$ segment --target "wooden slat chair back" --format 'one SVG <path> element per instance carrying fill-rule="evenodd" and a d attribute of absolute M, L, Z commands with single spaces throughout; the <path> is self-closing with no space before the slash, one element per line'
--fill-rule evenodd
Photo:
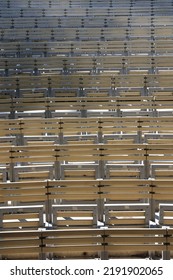
<path fill-rule="evenodd" d="M 1 259 L 17 260 L 24 259 L 22 260 L 33 259 L 40 259 L 41 255 L 40 244 L 40 234 L 38 230 L 37 231 L 31 230 L 24 230 L 26 231 L 20 230 L 22 231 L 1 231 L 0 234 L 0 255 Z"/>
<path fill-rule="evenodd" d="M 119 229 L 70 229 L 38 231 L 32 230 L 28 231 L 0 231 L 0 255 L 2 259 L 46 259 L 44 258 L 53 259 L 89 259 L 104 259 L 122 257 L 126 256 L 133 257 L 135 256 L 139 258 L 149 257 L 150 252 L 156 251 L 162 254 L 163 252 L 172 250 L 172 233 L 171 229 L 162 229 L 158 228 L 156 229 L 123 228 Z"/>
<path fill-rule="evenodd" d="M 96 229 L 73 229 L 65 230 L 54 230 L 42 232 L 43 242 L 43 254 L 48 255 L 46 254 L 51 254 L 53 259 L 87 259 L 100 258 L 101 253 L 104 249 L 102 234 L 105 231 L 99 231 Z"/>
<path fill-rule="evenodd" d="M 142 204 L 105 204 L 105 226 L 116 228 L 119 227 L 149 227 L 150 213 L 150 205 L 145 203 L 140 203 Z"/>
<path fill-rule="evenodd" d="M 77 164 L 62 164 L 61 167 L 61 179 L 66 180 L 90 180 L 97 179 L 98 175 L 98 164 Z"/>
<path fill-rule="evenodd" d="M 159 207 L 159 223 L 160 227 L 169 227 L 167 228 L 171 227 L 172 229 L 173 225 L 173 204 L 160 204 Z"/>
<path fill-rule="evenodd" d="M 93 205 L 77 205 L 73 204 L 75 205 L 54 205 L 52 206 L 53 214 L 53 228 L 61 229 L 62 228 L 70 229 L 71 228 L 90 228 L 97 227 L 97 207 Z"/>
<path fill-rule="evenodd" d="M 143 174 L 142 176 L 144 166 L 142 164 L 140 165 L 134 165 L 136 164 L 128 165 L 122 165 L 118 164 L 116 165 L 106 164 L 106 178 L 113 179 L 117 178 L 121 179 L 125 179 L 129 178 L 133 179 L 137 178 L 136 179 L 142 178 Z"/>
<path fill-rule="evenodd" d="M 37 206 L 18 206 L 4 207 L 0 207 L 1 225 L 1 230 L 16 230 L 33 229 L 37 229 L 43 227 L 44 227 L 44 210 L 43 206 L 39 205 Z"/>
<path fill-rule="evenodd" d="M 53 180 L 54 176 L 54 169 L 53 165 L 30 165 L 32 166 L 26 165 L 28 166 L 15 166 L 14 169 L 14 177 L 15 181 L 34 181 L 39 180 L 37 181 L 45 180 L 45 181 L 49 180 Z"/>
<path fill-rule="evenodd" d="M 149 257 L 149 256 L 151 252 L 155 251 L 159 252 L 161 257 L 163 251 L 166 251 L 165 240 L 165 234 L 167 234 L 166 230 L 162 229 L 148 229 L 140 228 L 142 229 L 136 228 L 125 228 L 123 229 L 107 229 L 106 232 L 105 243 L 107 244 L 105 247 L 105 251 L 107 251 L 107 254 L 109 258 L 115 258 L 121 255 L 123 257 L 127 257 L 127 255 L 129 255 L 138 257 L 142 255 L 144 259 L 144 257 Z"/>
<path fill-rule="evenodd" d="M 7 184 L 8 183 L 0 183 L 0 202 L 3 206 L 5 204 L 6 206 L 10 204 L 13 205 L 24 205 L 43 204 L 44 206 L 46 199 L 47 201 L 47 188 L 46 190 L 47 182 L 45 181 L 23 181 L 19 182 L 11 182 Z"/>

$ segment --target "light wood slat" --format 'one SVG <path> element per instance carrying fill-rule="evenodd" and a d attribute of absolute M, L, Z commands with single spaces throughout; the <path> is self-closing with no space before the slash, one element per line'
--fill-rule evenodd
<path fill-rule="evenodd" d="M 33 228 L 39 227 L 39 221 L 37 222 L 38 221 L 33 222 L 29 221 L 27 222 L 22 222 L 24 223 L 20 222 L 17 222 L 3 223 L 3 227 L 4 229 L 19 228 L 19 229 L 22 228 L 30 228 L 35 227 Z"/>
<path fill-rule="evenodd" d="M 133 245 L 131 244 L 138 245 L 136 244 L 143 245 L 148 243 L 151 244 L 151 245 L 156 243 L 156 239 L 158 243 L 163 243 L 165 239 L 164 238 L 163 236 L 159 237 L 158 235 L 157 237 L 150 235 L 152 236 L 145 236 L 145 234 L 142 236 L 135 236 L 135 233 L 132 237 L 129 233 L 129 235 L 123 237 L 119 236 L 113 237 L 106 237 L 106 241 L 116 245 L 118 244 L 122 244 L 125 247 L 126 244 Z M 145 230 L 141 229 L 142 230 L 144 231 Z M 128 232 L 128 229 L 127 230 Z"/>
<path fill-rule="evenodd" d="M 61 211 L 57 211 L 56 215 L 58 216 L 56 217 L 65 217 L 63 218 L 68 217 L 92 217 L 93 215 L 94 214 L 90 211 L 80 211 L 82 210 L 74 211 L 69 211 L 65 210 L 67 211 L 59 210 Z"/>
<path fill-rule="evenodd" d="M 109 247 L 109 244 L 106 248 L 107 251 L 111 253 L 112 252 L 119 252 L 126 251 L 124 252 L 133 251 L 139 251 L 137 252 L 145 251 L 143 252 L 148 251 L 156 251 L 154 250 L 162 251 L 166 248 L 165 247 L 164 245 L 148 245 L 146 244 L 138 246 L 140 245 L 129 245 L 125 244 L 127 245 L 118 245 L 114 246 L 110 245 Z"/>
<path fill-rule="evenodd" d="M 136 225 L 140 225 L 144 226 L 145 224 L 145 220 L 141 219 L 137 220 L 135 217 L 135 219 L 131 218 L 133 219 L 122 219 L 124 220 L 118 219 L 111 219 L 109 223 L 108 224 L 112 226 L 117 225 L 117 226 L 120 225 L 126 226 L 130 225 L 130 226 L 134 225 L 138 226 Z"/>
<path fill-rule="evenodd" d="M 11 214 L 4 214 L 3 217 L 5 220 L 16 219 L 24 219 L 22 218 L 26 219 L 30 219 L 37 218 L 39 217 L 39 214 L 37 213 L 19 213 L 15 214 L 13 213 Z"/>
<path fill-rule="evenodd" d="M 118 211 L 110 210 L 109 214 L 111 218 L 112 217 L 115 217 L 117 215 L 121 217 L 125 217 L 130 216 L 128 217 L 135 216 L 143 216 L 141 217 L 145 216 L 145 211 L 132 211 L 134 210 L 126 211 Z"/>
<path fill-rule="evenodd" d="M 72 226 L 77 226 L 75 227 L 84 226 L 91 226 L 93 225 L 93 221 L 91 220 L 77 220 L 79 221 L 74 220 L 70 221 L 71 220 L 65 221 L 58 220 L 57 223 L 58 226 L 65 226 L 63 227 Z"/>

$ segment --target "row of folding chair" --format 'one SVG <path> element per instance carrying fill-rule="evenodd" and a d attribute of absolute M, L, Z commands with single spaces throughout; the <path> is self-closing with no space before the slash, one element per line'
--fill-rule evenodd
<path fill-rule="evenodd" d="M 138 87 L 135 88 L 131 87 L 130 88 L 126 87 L 113 88 L 109 89 L 99 88 L 79 88 L 81 89 L 73 88 L 63 88 L 59 89 L 48 87 L 50 88 L 39 88 L 27 89 L 17 88 L 17 91 L 14 85 L 14 89 L 1 89 L 0 94 L 1 92 L 1 100 L 9 99 L 14 98 L 34 98 L 32 97 L 41 98 L 46 97 L 65 98 L 64 101 L 68 97 L 73 98 L 80 97 L 99 98 L 104 98 L 117 97 L 127 97 L 133 98 L 145 96 L 152 96 L 153 98 L 161 96 L 167 98 L 173 95 L 172 88 L 150 88 L 146 87 L 142 88 Z M 17 86 L 20 86 L 17 83 L 20 81 L 16 81 Z"/>
<path fill-rule="evenodd" d="M 151 220 L 150 205 L 149 203 L 115 203 L 113 204 L 105 203 L 100 214 L 98 204 L 52 204 L 51 208 L 51 212 L 45 210 L 45 205 L 34 205 L 30 206 L 26 205 L 18 206 L 0 206 L 0 215 L 1 219 L 0 226 L 0 230 L 10 230 L 41 229 L 59 229 L 82 228 L 102 228 L 104 227 L 109 228 L 134 227 L 147 228 L 145 227 L 154 228 L 162 228 L 166 227 L 169 228 L 173 226 L 173 204 L 165 203 L 159 204 L 159 208 L 155 215 L 155 220 L 152 224 Z"/>
<path fill-rule="evenodd" d="M 172 252 L 172 229 L 131 229 L 123 228 L 121 229 L 111 229 L 65 230 L 31 231 L 21 231 L 20 233 L 13 231 L 12 232 L 6 231 L 0 233 L 0 244 L 1 242 L 0 254 L 2 259 L 82 259 L 105 259 L 121 257 L 122 258 L 129 256 L 139 258 L 148 258 L 152 256 L 155 259 L 161 258 L 169 260 Z"/>
<path fill-rule="evenodd" d="M 119 40 L 101 41 L 103 40 L 89 41 L 79 41 L 77 40 L 73 41 L 55 42 L 51 41 L 47 42 L 46 41 L 34 42 L 16 42 L 16 44 L 12 44 L 8 42 L 1 42 L 0 57 L 9 57 L 13 58 L 18 57 L 37 57 L 35 58 L 44 57 L 48 57 L 60 55 L 71 56 L 84 56 L 88 55 L 92 56 L 109 55 L 123 55 L 146 54 L 155 56 L 160 55 L 166 54 L 168 55 L 172 54 L 172 49 L 173 43 L 172 39 L 168 39 L 164 40 L 155 38 L 154 40 L 148 39 L 142 38 L 144 39 L 122 40 L 124 41 Z"/>
<path fill-rule="evenodd" d="M 1 219 L 0 228 L 2 230 L 14 230 L 37 229 L 41 228 L 50 229 L 90 228 L 95 228 L 108 227 L 112 228 L 125 227 L 151 227 L 149 222 L 150 218 L 149 208 L 149 204 L 145 203 L 135 204 L 125 203 L 127 204 L 105 204 L 102 210 L 104 217 L 99 213 L 97 204 L 64 204 L 53 204 L 50 212 L 45 212 L 43 205 L 21 206 L 0 206 L 0 215 Z M 165 209 L 162 206 L 162 220 L 165 218 L 164 213 L 167 214 L 167 212 L 163 212 L 169 208 L 166 204 Z M 170 222 L 172 216 L 170 214 Z"/>
<path fill-rule="evenodd" d="M 38 156 L 38 162 L 41 155 L 41 151 L 43 151 L 43 157 L 45 152 L 45 162 L 47 157 L 47 161 L 52 160 L 57 157 L 59 161 L 63 160 L 67 161 L 75 161 L 80 159 L 81 155 L 76 155 L 77 159 L 75 157 L 75 152 L 77 148 L 83 150 L 83 161 L 81 157 L 81 161 L 85 162 L 88 154 L 88 161 L 100 160 L 117 161 L 117 160 L 122 161 L 124 156 L 130 154 L 135 155 L 128 159 L 126 158 L 123 159 L 128 161 L 139 160 L 148 160 L 162 161 L 171 160 L 172 151 L 171 153 L 172 145 L 168 144 L 157 144 L 159 145 L 151 144 L 124 144 L 119 143 L 113 144 L 82 144 L 82 143 L 78 145 L 72 144 L 66 144 L 58 145 L 60 144 L 50 145 L 46 145 L 38 146 L 40 145 L 26 146 L 22 146 L 2 147 L 1 152 L 6 160 L 8 161 L 16 162 L 21 160 L 26 161 L 27 157 L 32 159 L 32 152 L 33 154 L 33 162 L 35 161 L 34 157 Z M 120 157 L 118 151 L 121 147 L 121 152 Z M 4 153 L 9 150 L 9 155 Z M 64 155 L 67 157 L 63 159 Z"/>
<path fill-rule="evenodd" d="M 14 167 L 15 166 L 32 164 L 30 165 L 45 165 L 49 164 L 54 165 L 56 176 L 60 177 L 59 173 L 61 169 L 61 165 L 65 163 L 84 166 L 87 164 L 91 165 L 95 164 L 99 166 L 100 174 L 100 178 L 105 177 L 105 163 L 115 165 L 119 165 L 123 164 L 126 166 L 130 164 L 135 167 L 135 163 L 144 164 L 145 168 L 144 176 L 148 177 L 150 173 L 150 169 L 153 164 L 167 164 L 167 166 L 172 164 L 172 143 L 164 144 L 130 144 L 126 143 L 122 144 L 120 140 L 119 143 L 104 144 L 102 143 L 96 144 L 88 143 L 56 144 L 39 145 L 19 146 L 0 146 L 1 162 L 2 167 L 8 166 L 13 168 L 9 170 L 13 179 Z"/>
<path fill-rule="evenodd" d="M 156 74 L 148 74 L 139 70 L 133 70 L 129 75 L 125 74 L 120 74 L 116 72 L 109 71 L 97 74 L 98 73 L 86 73 L 70 74 L 69 76 L 65 73 L 60 73 L 60 75 L 54 74 L 50 75 L 46 74 L 34 76 L 30 75 L 28 80 L 28 74 L 23 72 L 23 75 L 15 75 L 8 77 L 0 77 L 0 90 L 9 90 L 13 91 L 16 90 L 18 95 L 21 90 L 27 90 L 32 92 L 32 90 L 46 90 L 50 92 L 55 89 L 60 91 L 64 88 L 66 90 L 75 90 L 81 92 L 86 89 L 114 91 L 118 88 L 138 88 L 139 90 L 143 90 L 143 94 L 149 90 L 146 88 L 151 88 L 151 90 L 159 91 L 161 87 L 163 91 L 164 90 L 171 90 L 172 86 L 172 70 L 163 70 Z"/>
<path fill-rule="evenodd" d="M 93 180 L 83 181 L 79 180 L 41 181 L 31 181 L 11 183 L 0 183 L 1 195 L 1 229 L 21 229 L 27 227 L 32 228 L 46 227 L 44 228 L 93 227 L 132 227 L 137 226 L 142 227 L 155 227 L 172 226 L 173 217 L 172 206 L 172 180 L 168 179 L 144 180 L 127 179 L 111 180 Z"/>
<path fill-rule="evenodd" d="M 26 143 L 28 145 L 33 145 L 37 143 L 44 145 L 47 144 L 76 144 L 81 143 L 92 144 L 97 143 L 118 144 L 118 142 L 130 144 L 137 143 L 160 144 L 171 144 L 172 138 L 172 117 L 134 117 L 130 118 L 122 117 L 110 117 L 100 116 L 102 117 L 84 118 L 62 118 L 64 117 L 56 118 L 34 118 L 0 119 L 1 141 L 0 139 L 1 146 L 18 145 L 22 145 Z M 168 102 L 173 98 L 168 99 Z M 138 102 L 140 102 L 140 98 Z"/>
<path fill-rule="evenodd" d="M 132 1 L 125 0 L 121 1 L 121 2 L 113 0 L 110 0 L 105 3 L 103 0 L 98 1 L 94 0 L 89 0 L 84 2 L 80 0 L 71 0 L 63 1 L 63 3 L 58 3 L 57 1 L 53 0 L 48 1 L 34 0 L 26 0 L 21 3 L 20 1 L 16 1 L 16 4 L 24 7 L 37 6 L 39 7 L 42 2 L 42 5 L 47 7 L 50 6 L 77 6 L 82 7 L 95 5 L 93 6 L 99 6 L 103 7 L 103 4 L 105 4 L 105 6 L 109 5 L 111 6 L 122 7 L 127 5 L 129 8 L 129 6 L 133 7 L 134 5 L 134 8 L 140 6 L 146 8 L 144 7 L 149 6 L 149 4 L 153 7 L 158 7 L 165 6 L 166 4 L 167 7 L 172 6 L 172 1 L 170 0 L 165 1 L 164 3 L 161 1 L 153 1 L 149 0 L 144 2 L 146 3 L 140 2 L 136 3 L 136 1 L 130 0 Z M 4 6 L 8 6 L 15 7 L 14 3 L 10 0 L 7 0 L 7 1 L 5 4 L 2 0 L 0 3 Z"/>
<path fill-rule="evenodd" d="M 165 26 L 163 27 L 161 23 L 161 19 L 164 20 L 165 17 L 151 16 L 145 17 L 141 19 L 141 23 L 139 20 L 139 16 L 135 16 L 131 17 L 117 15 L 116 17 L 112 15 L 106 18 L 102 15 L 98 17 L 89 16 L 78 16 L 74 18 L 70 13 L 68 16 L 61 16 L 59 15 L 55 17 L 50 17 L 48 14 L 43 17 L 39 17 L 35 16 L 34 18 L 27 16 L 24 22 L 23 17 L 1 17 L 2 23 L 1 28 L 6 29 L 11 29 L 9 28 L 15 29 L 22 28 L 56 28 L 57 26 L 60 28 L 67 28 L 70 26 L 74 28 L 78 28 L 80 27 L 84 28 L 101 27 L 107 28 L 114 27 L 118 28 L 120 30 L 129 30 L 129 32 L 135 34 L 140 26 L 145 29 L 141 32 L 146 32 L 147 30 L 151 32 L 152 31 L 157 33 L 160 28 L 165 28 L 165 30 L 170 29 L 172 25 L 171 21 L 169 17 L 166 19 Z"/>
<path fill-rule="evenodd" d="M 36 164 L 30 164 L 14 166 L 11 170 L 10 166 L 1 164 L 0 171 L 0 181 L 3 182 L 12 181 L 41 180 L 45 180 L 57 178 L 68 180 L 88 180 L 100 178 L 120 179 L 121 178 L 127 179 L 136 178 L 143 178 L 147 177 L 165 179 L 173 179 L 173 163 L 162 163 L 155 163 L 151 164 L 147 174 L 145 170 L 146 165 L 142 163 L 138 164 L 131 163 L 131 164 L 126 163 L 114 164 L 106 164 L 101 172 L 98 164 L 89 163 L 83 164 L 85 163 L 79 164 L 75 163 L 71 164 L 63 164 L 57 169 L 53 163 L 46 164 L 42 165 L 40 163 Z"/>
<path fill-rule="evenodd" d="M 142 76 L 140 72 L 135 71 L 133 72 L 139 75 L 114 75 L 109 76 L 109 70 L 107 74 L 108 79 L 106 81 L 106 75 L 91 75 L 90 78 L 91 83 L 98 81 L 98 87 L 101 76 L 105 81 L 105 86 L 110 86 L 110 88 L 97 87 L 89 88 L 85 88 L 83 87 L 87 80 L 87 75 L 77 76 L 79 75 L 70 75 L 70 77 L 73 81 L 73 86 L 79 86 L 79 88 L 68 88 L 64 89 L 52 88 L 54 81 L 55 75 L 49 76 L 48 78 L 42 79 L 38 76 L 39 82 L 43 82 L 45 87 L 46 82 L 48 82 L 49 88 L 34 88 L 33 90 L 24 88 L 22 88 L 25 80 L 25 76 L 20 76 L 20 79 L 12 77 L 7 78 L 2 78 L 1 80 L 4 84 L 11 80 L 13 88 L 6 89 L 1 91 L 1 99 L 8 104 L 8 102 L 17 101 L 22 97 L 21 101 L 25 102 L 29 101 L 33 98 L 37 101 L 39 98 L 42 102 L 45 96 L 46 103 L 50 100 L 54 102 L 60 101 L 61 103 L 64 97 L 64 105 L 68 100 L 74 102 L 84 100 L 88 102 L 94 101 L 97 98 L 99 102 L 106 102 L 106 98 L 108 101 L 113 100 L 112 102 L 117 102 L 115 101 L 120 100 L 120 102 L 125 101 L 129 98 L 129 102 L 136 102 L 141 99 L 141 101 L 146 97 L 146 101 L 149 102 L 156 100 L 157 101 L 166 101 L 171 98 L 172 94 L 171 88 L 146 88 L 146 85 L 150 82 L 152 78 L 156 80 L 156 77 L 161 78 L 160 79 L 166 76 L 165 74 L 171 75 L 172 71 L 162 70 L 164 71 L 160 71 L 160 75 L 152 75 Z M 137 87 L 135 88 L 121 87 L 117 84 L 130 79 L 128 78 L 137 79 L 138 78 L 144 81 L 144 88 Z M 59 82 L 63 82 L 63 78 L 57 76 Z M 36 81 L 35 76 L 31 77 L 32 82 Z M 18 90 L 15 91 L 15 83 Z M 118 87 L 115 88 L 116 82 Z M 109 81 L 112 84 L 108 85 Z"/>
<path fill-rule="evenodd" d="M 73 15 L 74 16 L 111 16 L 133 16 L 133 14 L 145 16 L 151 15 L 152 16 L 156 15 L 161 16 L 171 16 L 172 8 L 172 2 L 170 6 L 159 6 L 155 7 L 151 6 L 141 7 L 143 6 L 135 7 L 131 6 L 129 7 L 125 6 L 119 7 L 108 7 L 104 6 L 98 7 L 99 6 L 85 7 L 72 7 L 60 6 L 62 7 L 54 6 L 56 7 L 51 6 L 45 8 L 42 4 L 36 7 L 23 7 L 19 4 L 18 6 L 13 7 L 7 6 L 9 7 L 3 7 L 0 11 L 2 17 L 31 17 L 32 14 L 34 18 L 35 17 L 56 16 L 69 16 Z"/>
<path fill-rule="evenodd" d="M 20 28 L 0 29 L 0 41 L 5 42 L 13 41 L 13 43 L 20 41 L 23 42 L 29 41 L 27 42 L 49 41 L 63 41 L 84 40 L 88 41 L 99 40 L 127 40 L 138 39 L 141 34 L 141 30 L 143 33 L 141 38 L 147 39 L 154 38 L 163 40 L 165 38 L 172 39 L 172 27 L 164 27 L 159 27 L 152 28 L 143 27 L 145 28 L 136 27 L 130 28 L 124 27 L 90 27 L 92 28 L 82 27 L 76 28 L 70 27 L 66 28 L 66 27 L 58 28 L 60 27 L 54 28 L 46 27 L 42 28 L 38 27 L 39 28 Z"/>
<path fill-rule="evenodd" d="M 3 119 L 6 115 L 6 118 L 16 118 L 21 118 L 38 116 L 42 115 L 42 117 L 49 118 L 63 116 L 62 113 L 70 114 L 74 113 L 81 117 L 87 117 L 87 115 L 91 117 L 100 117 L 104 113 L 105 116 L 116 117 L 134 116 L 143 117 L 160 117 L 165 116 L 168 111 L 168 115 L 172 115 L 172 103 L 173 99 L 172 96 L 164 96 L 166 97 L 158 96 L 153 97 L 151 96 L 143 97 L 139 96 L 126 98 L 127 97 L 111 97 L 113 96 L 105 97 L 67 97 L 63 98 L 61 97 L 57 98 L 51 97 L 37 97 L 33 96 L 28 98 L 19 98 L 1 99 L 0 111 Z"/>
<path fill-rule="evenodd" d="M 22 58 L 2 58 L 0 64 L 0 71 L 1 75 L 15 75 L 18 73 L 28 73 L 37 75 L 46 74 L 54 74 L 65 73 L 69 74 L 74 73 L 104 73 L 113 71 L 117 71 L 117 73 L 124 73 L 128 74 L 135 73 L 131 71 L 135 71 L 145 73 L 159 73 L 159 71 L 164 70 L 166 74 L 166 70 L 172 70 L 172 56 L 168 55 L 163 57 L 155 56 L 141 56 L 143 55 L 135 56 L 121 56 L 119 57 L 111 55 L 113 56 L 97 56 L 93 57 L 89 56 L 84 57 L 80 56 L 75 57 L 66 57 L 62 56 L 54 57 L 27 58 L 27 62 L 24 57 Z"/>

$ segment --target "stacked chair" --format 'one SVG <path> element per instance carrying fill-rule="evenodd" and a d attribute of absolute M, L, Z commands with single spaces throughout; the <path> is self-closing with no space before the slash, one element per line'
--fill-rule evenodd
<path fill-rule="evenodd" d="M 132 0 L 83 0 L 22 0 L 0 0 L 0 186 L 0 259 L 96 259 L 131 258 L 171 259 L 173 251 L 173 89 L 173 25 L 172 21 L 173 5 L 172 0 L 148 0 L 144 1 Z"/>

